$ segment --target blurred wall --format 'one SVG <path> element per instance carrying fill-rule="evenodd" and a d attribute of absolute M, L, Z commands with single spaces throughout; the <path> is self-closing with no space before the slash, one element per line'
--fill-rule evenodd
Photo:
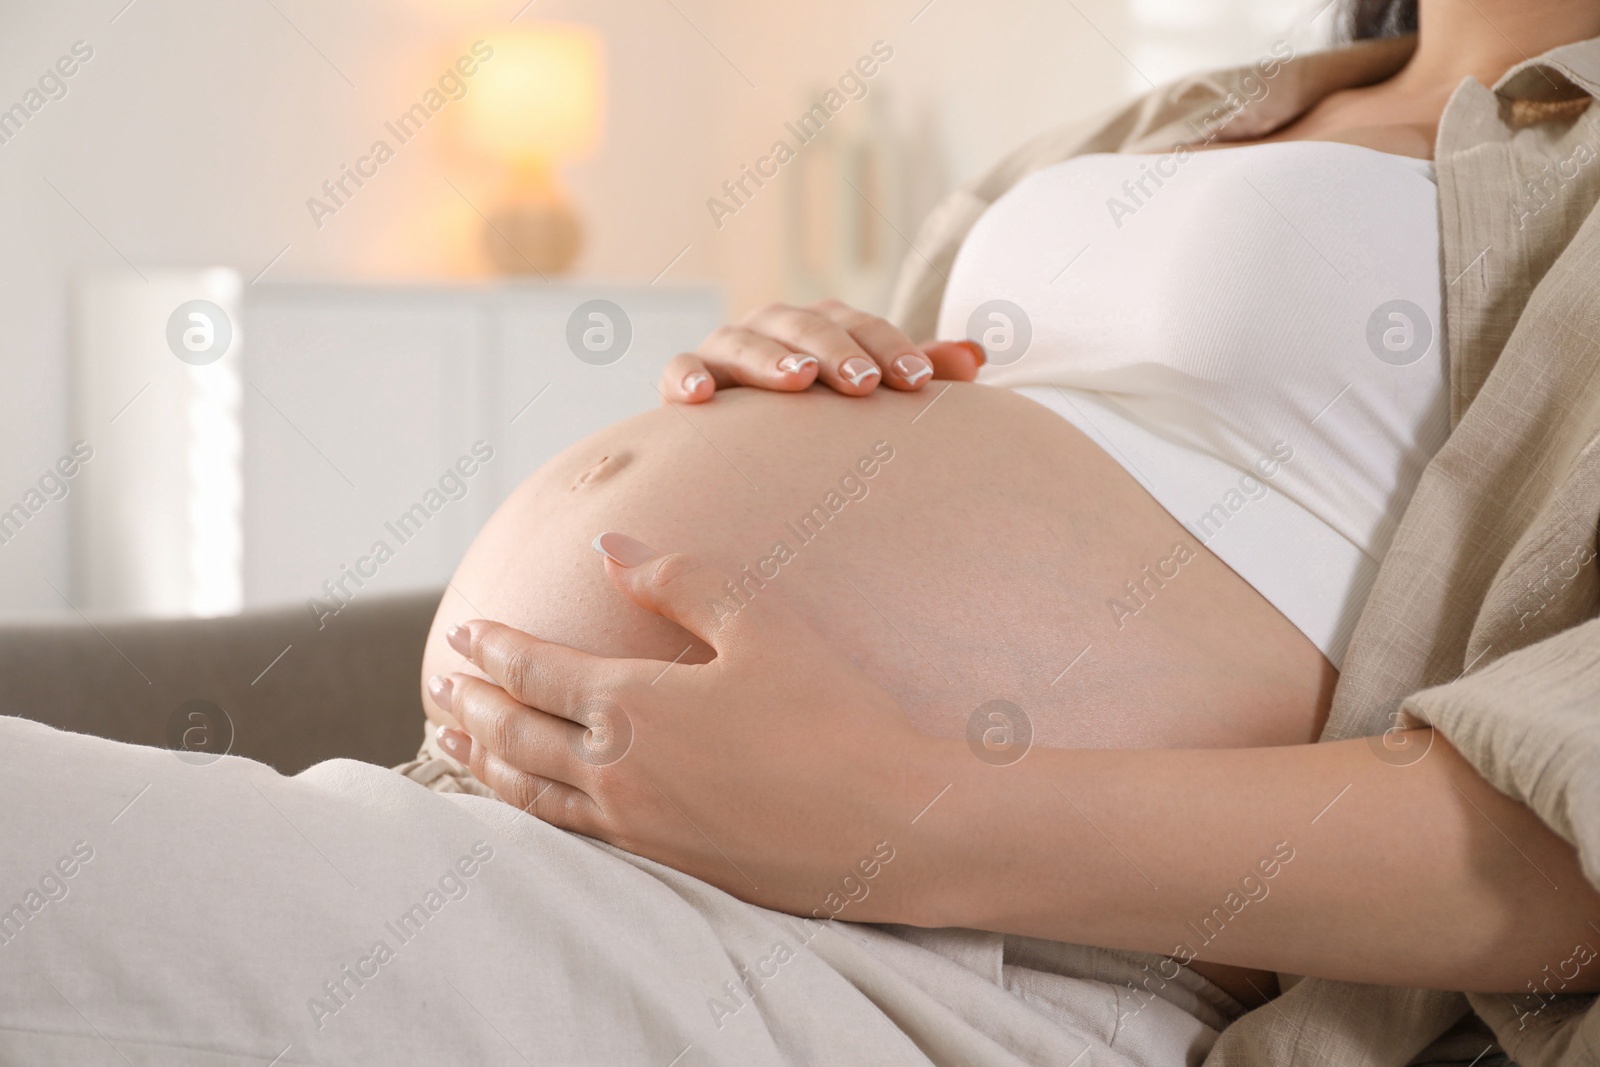
<path fill-rule="evenodd" d="M 80 271 L 223 265 L 276 280 L 435 278 L 485 274 L 475 206 L 491 195 L 493 178 L 460 161 L 445 132 L 429 126 L 319 229 L 305 205 L 485 29 L 538 18 L 587 22 L 606 39 L 608 118 L 600 151 L 567 173 L 589 230 L 577 278 L 647 281 L 656 277 L 720 282 L 733 312 L 808 288 L 796 282 L 788 169 L 719 227 L 705 204 L 877 40 L 893 49 L 851 120 L 869 136 L 892 140 L 899 165 L 884 211 L 905 234 L 937 195 L 1025 137 L 1194 67 L 1250 60 L 1279 36 L 1303 45 L 1326 33 L 1323 3 L 1223 0 L 824 0 L 754 4 L 733 0 L 159 0 L 0 0 L 0 109 L 16 102 L 79 41 L 93 53 L 0 152 L 0 509 L 15 502 L 67 452 L 69 280 Z M 53 587 L 68 591 L 68 498 L 41 511 L 0 553 L 0 614 L 44 614 L 68 610 Z"/>

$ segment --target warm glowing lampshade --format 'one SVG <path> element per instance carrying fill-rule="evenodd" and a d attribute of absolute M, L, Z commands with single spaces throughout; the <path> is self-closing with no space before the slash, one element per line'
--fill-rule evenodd
<path fill-rule="evenodd" d="M 493 49 L 492 58 L 482 64 L 463 103 L 462 134 L 466 144 L 498 161 L 524 169 L 546 168 L 582 157 L 592 151 L 599 138 L 603 116 L 602 45 L 598 34 L 587 28 L 569 24 L 537 23 L 487 34 L 483 38 Z"/>

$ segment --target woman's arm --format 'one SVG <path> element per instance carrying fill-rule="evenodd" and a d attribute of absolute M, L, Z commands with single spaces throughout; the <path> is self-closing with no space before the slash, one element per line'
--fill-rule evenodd
<path fill-rule="evenodd" d="M 906 852 L 927 855 L 940 869 L 968 875 L 929 882 L 921 924 L 968 926 L 1367 983 L 1490 992 L 1573 992 L 1600 990 L 1600 895 L 1584 880 L 1573 849 L 1526 808 L 1495 790 L 1447 743 L 1426 730 L 1405 735 L 1425 756 L 1406 766 L 1388 761 L 1367 740 L 1250 750 L 1036 750 L 1011 767 L 990 767 L 947 741 L 930 760 L 928 774 L 941 767 L 951 788 L 906 834 Z"/>
<path fill-rule="evenodd" d="M 506 800 L 544 819 L 666 863 L 760 905 L 823 918 L 983 928 L 1293 973 L 1376 983 L 1489 992 L 1600 990 L 1600 966 L 1587 946 L 1600 940 L 1600 895 L 1582 878 L 1573 850 L 1525 808 L 1491 788 L 1450 746 L 1426 731 L 1407 732 L 1401 760 L 1380 740 L 1245 750 L 1044 750 L 999 767 L 981 742 L 931 738 L 913 730 L 892 698 L 774 598 L 757 598 L 736 615 L 715 609 L 722 576 L 681 556 L 660 556 L 629 538 L 604 534 L 608 573 L 627 596 L 695 633 L 716 650 L 716 660 L 697 665 L 597 658 L 483 621 L 454 629 L 448 638 L 497 684 L 460 674 L 433 682 L 431 695 L 467 732 L 444 731 L 440 741 Z"/>

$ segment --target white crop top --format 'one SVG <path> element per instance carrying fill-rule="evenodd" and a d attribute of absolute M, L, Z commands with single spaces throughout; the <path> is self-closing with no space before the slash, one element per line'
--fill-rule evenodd
<path fill-rule="evenodd" d="M 1089 155 L 1042 169 L 1016 184 L 980 217 L 955 257 L 941 311 L 939 337 L 972 337 L 990 353 L 978 381 L 1017 390 L 1069 419 L 1129 471 L 1190 533 L 1256 588 L 1338 666 L 1377 569 L 1422 470 L 1448 434 L 1447 371 L 1439 339 L 1441 287 L 1434 173 L 1430 162 L 1332 142 L 1286 142 L 1170 155 Z"/>

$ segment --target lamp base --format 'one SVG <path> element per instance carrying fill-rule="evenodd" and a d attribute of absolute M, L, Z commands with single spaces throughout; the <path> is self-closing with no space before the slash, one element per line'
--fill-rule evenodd
<path fill-rule="evenodd" d="M 483 232 L 485 249 L 494 267 L 502 273 L 553 275 L 562 273 L 574 260 L 582 244 L 582 226 L 565 198 L 544 196 L 523 198 L 505 204 L 491 212 Z"/>

